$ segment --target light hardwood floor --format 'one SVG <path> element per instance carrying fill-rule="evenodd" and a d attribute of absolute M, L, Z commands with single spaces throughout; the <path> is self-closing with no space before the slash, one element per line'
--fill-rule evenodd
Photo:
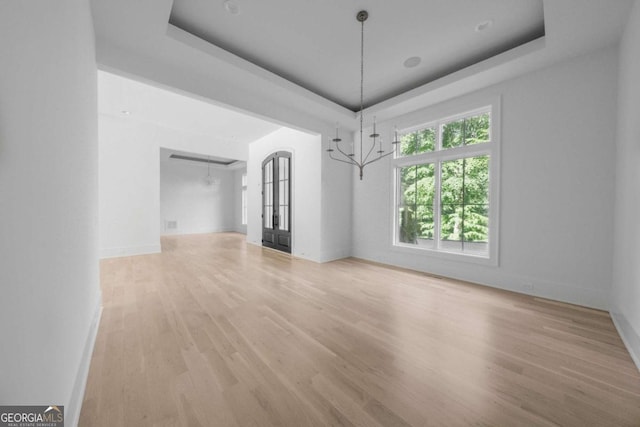
<path fill-rule="evenodd" d="M 80 426 L 467 426 L 640 426 L 640 376 L 607 313 L 350 259 L 320 265 L 245 244 L 243 235 L 227 233 L 162 238 L 162 254 L 105 260 L 101 264 L 104 311 L 93 356 L 81 417 Z"/>

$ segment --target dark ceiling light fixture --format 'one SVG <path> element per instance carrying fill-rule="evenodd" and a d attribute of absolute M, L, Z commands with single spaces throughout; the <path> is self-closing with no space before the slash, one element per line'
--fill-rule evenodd
<path fill-rule="evenodd" d="M 330 159 L 353 165 L 359 169 L 360 180 L 363 180 L 363 171 L 366 166 L 381 159 L 393 155 L 399 142 L 397 139 L 397 130 L 395 134 L 395 139 L 392 143 L 392 150 L 386 154 L 382 147 L 382 139 L 376 131 L 376 127 L 375 116 L 373 122 L 373 132 L 370 136 L 372 139 L 371 146 L 365 157 L 363 149 L 363 132 L 364 92 L 364 23 L 368 18 L 368 12 L 362 9 L 356 16 L 357 21 L 361 23 L 360 76 L 360 147 L 359 160 L 356 159 L 355 153 L 346 153 L 339 144 L 343 140 L 339 139 L 338 126 L 336 126 L 336 136 L 333 140 L 336 149 L 331 148 L 331 143 L 327 149 Z M 378 149 L 376 152 L 377 156 L 371 156 L 376 146 L 376 141 L 378 144 Z M 335 150 L 339 153 L 339 157 L 334 157 Z"/>

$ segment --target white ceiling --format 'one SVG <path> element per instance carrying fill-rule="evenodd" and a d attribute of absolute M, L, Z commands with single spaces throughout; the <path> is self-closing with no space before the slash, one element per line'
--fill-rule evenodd
<path fill-rule="evenodd" d="M 247 144 L 273 132 L 282 126 L 198 99 L 168 90 L 106 72 L 100 71 L 98 75 L 99 113 L 122 119 L 148 123 L 186 133 L 205 135 L 211 138 L 212 143 L 228 143 Z"/>
<path fill-rule="evenodd" d="M 355 18 L 360 6 L 356 2 L 340 0 L 308 1 L 275 0 L 265 1 L 231 0 L 224 1 L 174 0 L 170 18 L 170 23 L 238 56 L 345 107 L 357 112 L 360 102 L 360 37 L 361 25 Z M 377 0 L 366 3 L 370 18 L 365 23 L 365 106 L 372 105 L 545 35 L 542 0 L 455 0 L 441 1 L 407 0 L 399 2 Z M 414 55 L 423 59 L 417 67 L 405 68 L 403 62 Z M 489 20 L 492 24 L 483 31 L 475 31 L 478 25 Z M 232 4 L 237 14 L 229 13 L 225 5 Z"/>
<path fill-rule="evenodd" d="M 199 0 L 198 10 L 217 10 L 214 19 L 220 19 L 220 25 L 233 28 L 239 19 L 250 18 L 259 22 L 252 10 L 260 10 L 259 25 L 241 36 L 249 40 L 254 37 L 276 45 L 279 55 L 289 55 L 295 64 L 302 46 L 307 48 L 300 63 L 308 66 L 308 58 L 321 57 L 327 71 L 308 79 L 309 90 L 169 24 L 172 8 L 184 0 L 91 0 L 96 34 L 97 60 L 101 69 L 130 76 L 204 99 L 302 130 L 323 132 L 337 122 L 352 130 L 357 128 L 357 117 L 352 111 L 314 92 L 322 92 L 313 85 L 343 85 L 336 97 L 344 96 L 345 104 L 351 104 L 354 93 L 358 94 L 358 25 L 353 16 L 359 9 L 367 9 L 371 16 L 365 27 L 365 41 L 369 47 L 365 72 L 369 77 L 365 93 L 386 98 L 387 80 L 398 86 L 409 80 L 407 73 L 419 73 L 425 81 L 449 69 L 425 58 L 436 55 L 449 41 L 440 39 L 434 53 L 431 41 L 442 31 L 469 33 L 480 20 L 492 18 L 495 25 L 460 49 L 473 48 L 474 44 L 503 30 L 502 26 L 512 21 L 502 19 L 502 8 L 490 8 L 486 5 L 500 5 L 508 10 L 512 1 L 455 0 L 458 7 L 453 15 L 466 17 L 464 22 L 450 21 L 449 27 L 441 28 L 435 11 L 446 10 L 447 0 L 405 0 L 398 2 L 379 0 L 324 0 L 320 1 L 282 0 L 258 1 L 236 0 L 241 12 L 236 17 L 225 12 L 223 0 Z M 632 0 L 542 0 L 545 36 L 375 104 L 365 110 L 365 121 L 374 113 L 381 121 L 548 66 L 565 58 L 582 54 L 617 42 L 626 23 Z M 412 55 L 424 56 L 421 66 L 411 70 L 402 69 L 388 70 Z M 395 40 L 410 40 L 425 37 L 420 17 L 439 30 L 420 43 L 394 44 Z M 523 15 L 531 17 L 540 2 L 511 0 L 529 11 Z M 373 93 L 379 83 L 380 93 Z M 376 78 L 376 70 L 384 70 Z"/>

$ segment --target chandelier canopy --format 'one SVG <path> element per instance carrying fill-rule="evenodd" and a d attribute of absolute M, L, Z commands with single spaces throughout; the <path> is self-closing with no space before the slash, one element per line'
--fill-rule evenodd
<path fill-rule="evenodd" d="M 395 134 L 395 139 L 392 143 L 392 147 L 391 151 L 386 153 L 382 148 L 382 139 L 376 131 L 376 127 L 375 116 L 373 122 L 373 133 L 369 136 L 371 139 L 371 145 L 366 155 L 364 155 L 363 144 L 364 94 L 364 24 L 368 17 L 368 11 L 362 10 L 356 14 L 357 21 L 361 23 L 360 76 L 360 108 L 359 112 L 360 130 L 360 146 L 359 159 L 356 158 L 356 154 L 352 152 L 348 154 L 341 146 L 341 140 L 339 136 L 338 126 L 336 126 L 336 136 L 332 139 L 335 149 L 330 146 L 327 150 L 330 159 L 353 165 L 359 169 L 360 180 L 362 180 L 364 167 L 370 164 L 393 154 L 399 142 L 397 139 L 397 131 Z M 378 142 L 377 155 L 371 156 Z M 337 157 L 333 154 L 337 152 Z"/>

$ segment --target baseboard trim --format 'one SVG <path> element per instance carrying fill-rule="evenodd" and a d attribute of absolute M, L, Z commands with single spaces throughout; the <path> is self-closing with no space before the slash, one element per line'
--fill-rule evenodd
<path fill-rule="evenodd" d="M 390 252 L 372 255 L 355 250 L 352 257 L 425 273 L 430 275 L 454 279 L 531 296 L 553 300 L 609 312 L 610 310 L 608 290 L 603 288 L 588 288 L 565 282 L 548 280 L 541 278 L 512 274 L 499 270 L 492 266 L 482 266 L 461 262 L 454 263 L 449 261 L 444 262 L 434 261 L 428 264 L 423 258 Z"/>
<path fill-rule="evenodd" d="M 77 371 L 70 399 L 65 410 L 66 425 L 76 427 L 78 424 L 85 392 L 91 361 L 99 327 L 102 311 L 102 302 L 101 293 L 99 293 L 94 312 L 92 323 L 91 323 L 81 360 Z"/>
<path fill-rule="evenodd" d="M 219 233 L 223 233 L 236 232 L 235 227 L 222 227 L 224 228 L 206 229 L 186 230 L 182 230 L 178 229 L 169 231 L 165 230 L 160 234 L 162 236 L 168 236 L 191 235 L 206 234 Z"/>
<path fill-rule="evenodd" d="M 158 243 L 158 245 L 154 245 L 131 247 L 100 248 L 100 259 L 104 259 L 120 257 L 141 255 L 159 253 L 161 252 L 161 247 Z"/>
<path fill-rule="evenodd" d="M 610 315 L 617 330 L 631 357 L 640 372 L 640 338 L 624 315 L 612 312 L 611 311 Z"/>
<path fill-rule="evenodd" d="M 320 262 L 323 263 L 329 262 L 350 257 L 351 255 L 351 248 L 341 248 L 341 249 L 329 251 L 326 251 L 321 254 L 321 258 Z"/>

